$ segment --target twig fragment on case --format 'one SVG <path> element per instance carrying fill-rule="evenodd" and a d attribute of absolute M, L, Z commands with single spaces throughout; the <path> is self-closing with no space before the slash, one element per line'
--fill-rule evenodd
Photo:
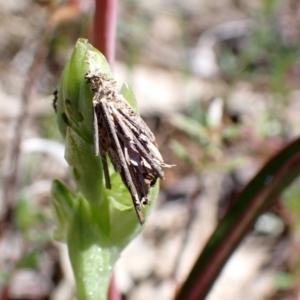
<path fill-rule="evenodd" d="M 108 167 L 106 155 L 108 155 L 116 171 L 120 173 L 123 181 L 130 192 L 137 215 L 140 223 L 144 224 L 144 217 L 142 211 L 142 206 L 150 203 L 149 192 L 150 188 L 155 185 L 158 178 L 164 179 L 163 168 L 168 168 L 173 166 L 165 164 L 156 144 L 154 135 L 142 119 L 127 102 L 122 95 L 118 93 L 115 82 L 104 73 L 88 72 L 85 77 L 87 82 L 91 84 L 94 95 L 93 100 L 93 111 L 94 149 L 95 155 L 100 155 L 102 159 L 105 178 L 107 188 L 111 187 Z"/>

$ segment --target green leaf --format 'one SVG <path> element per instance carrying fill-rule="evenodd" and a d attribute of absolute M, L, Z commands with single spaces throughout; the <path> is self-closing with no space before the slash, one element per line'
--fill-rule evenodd
<path fill-rule="evenodd" d="M 69 227 L 68 244 L 69 253 L 76 281 L 78 294 L 78 298 L 82 300 L 88 299 L 91 300 L 95 299 L 96 300 L 106 299 L 107 292 L 112 271 L 112 269 L 119 255 L 120 251 L 118 247 L 107 248 L 103 246 L 102 239 L 99 239 L 99 234 L 96 227 L 90 225 L 88 221 L 92 219 L 91 215 L 92 211 L 85 199 L 79 197 L 77 205 L 74 209 L 74 217 Z"/>
<path fill-rule="evenodd" d="M 89 86 L 84 78 L 85 74 L 89 71 L 93 71 L 98 70 L 112 77 L 112 74 L 108 64 L 104 56 L 84 39 L 79 39 L 76 44 L 75 48 L 71 57 L 64 69 L 61 79 L 58 96 L 57 109 L 57 120 L 59 129 L 64 138 L 65 138 L 68 125 L 79 135 L 91 145 L 93 141 L 93 136 L 92 127 L 93 121 L 92 102 L 93 94 Z"/>
<path fill-rule="evenodd" d="M 135 110 L 139 115 L 139 112 L 137 100 L 135 96 L 133 91 L 127 83 L 123 83 L 122 87 L 120 92 L 127 101 Z"/>
<path fill-rule="evenodd" d="M 54 180 L 52 184 L 51 193 L 51 204 L 55 219 L 57 227 L 54 233 L 54 238 L 59 241 L 66 242 L 67 238 L 67 234 L 70 222 L 72 220 L 74 212 L 73 213 L 73 208 L 76 204 L 77 200 L 75 199 L 77 198 L 76 194 L 72 192 L 69 188 L 58 180 Z"/>

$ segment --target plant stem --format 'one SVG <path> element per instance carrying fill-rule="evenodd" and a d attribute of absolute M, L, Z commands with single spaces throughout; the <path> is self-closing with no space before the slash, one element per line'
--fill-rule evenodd
<path fill-rule="evenodd" d="M 94 21 L 93 39 L 93 43 L 96 48 L 102 52 L 108 61 L 111 67 L 113 67 L 115 56 L 115 42 L 116 32 L 117 0 L 96 0 L 96 7 Z"/>

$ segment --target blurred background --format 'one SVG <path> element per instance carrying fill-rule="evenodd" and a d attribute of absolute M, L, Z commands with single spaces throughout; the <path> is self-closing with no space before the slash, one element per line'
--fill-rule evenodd
<path fill-rule="evenodd" d="M 183 282 L 218 221 L 225 213 L 233 198 L 258 170 L 268 158 L 300 133 L 300 85 L 300 2 L 296 0 L 277 1 L 267 0 L 178 1 L 174 0 L 150 1 L 122 0 L 119 4 L 116 50 L 115 76 L 119 83 L 125 81 L 131 85 L 137 97 L 141 114 L 155 134 L 165 161 L 178 167 L 166 171 L 158 201 L 151 216 L 142 233 L 124 252 L 116 267 L 116 280 L 124 300 L 172 299 L 177 283 Z M 87 37 L 87 29 L 93 17 L 94 1 L 0 0 L 0 172 L 1 188 L 0 211 L 0 299 L 43 299 L 62 300 L 75 299 L 74 283 L 65 246 L 52 240 L 52 234 L 55 227 L 49 202 L 49 191 L 54 177 L 72 186 L 65 161 L 63 141 L 57 129 L 52 105 L 53 93 L 58 83 L 60 74 L 79 37 Z M 300 299 L 300 267 L 299 202 L 300 186 L 296 181 L 282 196 L 273 208 L 258 219 L 254 227 L 227 263 L 207 299 L 211 300 Z"/>

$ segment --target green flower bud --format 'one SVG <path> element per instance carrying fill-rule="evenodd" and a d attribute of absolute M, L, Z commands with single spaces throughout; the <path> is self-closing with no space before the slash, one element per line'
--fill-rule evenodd
<path fill-rule="evenodd" d="M 93 143 L 93 93 L 85 78 L 88 71 L 99 71 L 106 74 L 112 79 L 112 73 L 104 56 L 84 39 L 79 39 L 72 55 L 63 72 L 60 83 L 56 106 L 57 114 L 57 124 L 66 144 L 65 157 L 69 165 L 70 172 L 77 186 L 77 191 L 73 192 L 59 181 L 54 181 L 51 190 L 53 210 L 57 221 L 57 229 L 55 233 L 55 238 L 68 244 L 70 258 L 74 271 L 79 299 L 105 299 L 112 268 L 121 251 L 142 229 L 138 221 L 133 205 L 131 196 L 127 188 L 124 184 L 119 173 L 114 170 L 113 166 L 109 163 L 111 189 L 106 189 L 104 180 L 101 156 L 94 156 Z M 127 101 L 136 108 L 136 101 L 132 91 L 125 83 L 120 91 Z M 158 183 L 150 191 L 150 198 L 153 206 L 158 192 Z M 146 217 L 152 207 L 146 206 L 144 212 Z"/>

